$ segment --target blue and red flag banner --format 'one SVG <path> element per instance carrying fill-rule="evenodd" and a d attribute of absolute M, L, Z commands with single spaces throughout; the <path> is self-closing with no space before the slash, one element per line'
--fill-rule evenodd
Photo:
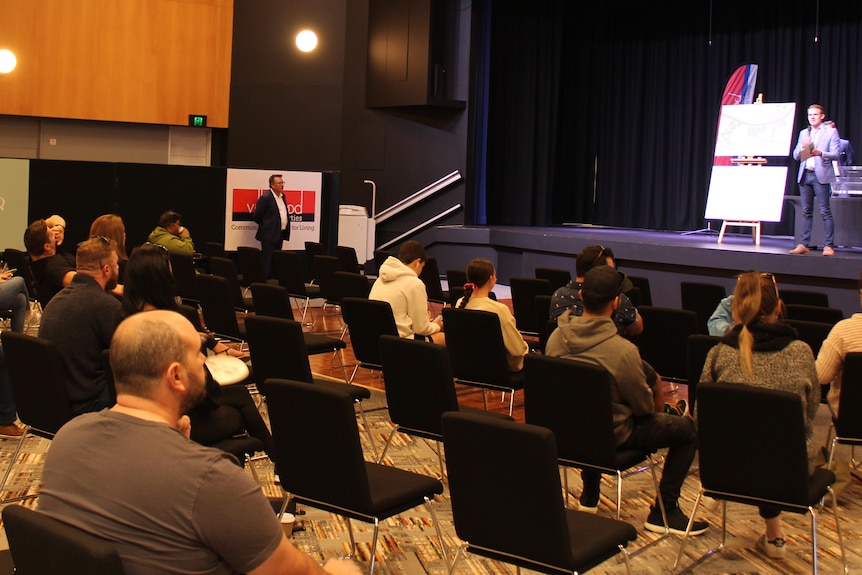
<path fill-rule="evenodd" d="M 736 69 L 731 75 L 727 82 L 722 96 L 721 105 L 752 104 L 754 99 L 754 89 L 757 76 L 758 64 L 745 64 Z M 714 165 L 722 165 L 726 166 L 731 165 L 731 157 L 727 156 L 714 156 Z"/>

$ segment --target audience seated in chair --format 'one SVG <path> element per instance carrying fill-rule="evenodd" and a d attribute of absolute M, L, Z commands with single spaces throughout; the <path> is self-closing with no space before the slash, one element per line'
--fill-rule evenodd
<path fill-rule="evenodd" d="M 427 257 L 424 247 L 416 240 L 410 240 L 401 245 L 398 258 L 389 256 L 380 267 L 378 279 L 374 282 L 368 299 L 384 301 L 390 303 L 400 337 L 420 336 L 440 344 L 445 344 L 442 317 L 429 318 L 428 297 L 425 284 L 419 277 L 425 265 Z"/>
<path fill-rule="evenodd" d="M 679 506 L 680 491 L 696 452 L 697 440 L 694 419 L 661 412 L 664 392 L 660 377 L 647 377 L 644 371 L 644 364 L 635 345 L 620 335 L 612 317 L 619 305 L 625 275 L 609 266 L 597 266 L 586 273 L 580 294 L 584 307 L 583 316 L 566 310 L 558 321 L 559 327 L 550 337 L 546 347 L 546 355 L 585 361 L 604 368 L 610 373 L 617 449 L 641 449 L 649 451 L 664 447 L 669 447 L 657 496 L 662 498 L 667 517 L 667 530 L 662 518 L 660 505 L 656 502 L 649 513 L 645 526 L 648 530 L 661 533 L 668 531 L 679 534 L 685 534 L 689 519 Z M 594 512 L 598 504 L 601 473 L 585 469 L 582 473 L 584 488 L 580 500 L 581 509 Z M 707 523 L 698 521 L 691 528 L 691 534 L 704 533 L 708 527 Z"/>
<path fill-rule="evenodd" d="M 748 271 L 739 276 L 732 303 L 733 315 L 739 321 L 728 336 L 711 350 L 706 359 L 700 381 L 734 383 L 791 392 L 801 397 L 805 411 L 809 461 L 813 461 L 818 449 L 813 440 L 813 421 L 820 403 L 820 385 L 814 360 L 810 347 L 797 339 L 795 330 L 777 322 L 781 308 L 774 277 L 770 274 Z M 771 558 L 780 558 L 785 556 L 785 538 L 780 519 L 780 510 L 763 504 L 759 509 L 767 531 L 757 542 L 758 548 Z"/>
<path fill-rule="evenodd" d="M 45 462 L 38 511 L 108 542 L 117 550 L 127 575 L 158 573 L 174 574 L 194 572 L 330 574 L 359 575 L 358 566 L 348 561 L 328 561 L 322 570 L 314 559 L 297 550 L 288 540 L 271 506 L 258 487 L 225 453 L 189 442 L 190 421 L 183 413 L 204 394 L 204 357 L 200 352 L 200 336 L 186 319 L 175 312 L 156 310 L 131 315 L 119 326 L 112 341 L 110 361 L 116 377 L 117 403 L 112 409 L 75 418 L 57 433 Z"/>
<path fill-rule="evenodd" d="M 819 380 L 822 385 L 831 383 L 827 398 L 833 417 L 838 417 L 844 359 L 847 353 L 856 352 L 862 352 L 862 313 L 854 313 L 851 317 L 843 320 L 834 325 L 828 336 L 823 343 L 817 356 L 816 364 Z M 860 274 L 859 290 L 860 300 L 862 302 L 862 274 Z"/>
<path fill-rule="evenodd" d="M 491 291 L 496 284 L 496 273 L 492 262 L 483 258 L 478 258 L 470 261 L 467 266 L 466 275 L 467 282 L 464 286 L 465 294 L 454 307 L 475 310 L 487 311 L 497 314 L 500 320 L 504 343 L 507 351 L 510 371 L 517 372 L 523 370 L 523 357 L 529 353 L 529 346 L 524 339 L 516 325 L 516 320 L 507 306 L 490 298 Z"/>
<path fill-rule="evenodd" d="M 581 315 L 583 311 L 583 305 L 579 293 L 586 273 L 595 266 L 606 265 L 615 268 L 614 254 L 611 249 L 598 245 L 594 245 L 581 249 L 576 258 L 576 279 L 570 282 L 565 286 L 556 290 L 552 297 L 550 309 L 550 318 L 557 319 L 565 310 L 571 310 L 577 315 Z M 612 317 L 621 335 L 636 335 L 643 331 L 643 323 L 635 307 L 627 296 L 623 292 L 620 296 L 620 305 Z M 624 292 L 631 290 L 633 285 L 627 280 L 623 288 Z"/>

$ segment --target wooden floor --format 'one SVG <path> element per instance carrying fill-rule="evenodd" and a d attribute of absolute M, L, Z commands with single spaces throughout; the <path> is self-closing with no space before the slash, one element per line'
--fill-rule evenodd
<path fill-rule="evenodd" d="M 315 332 L 325 330 L 330 335 L 338 337 L 343 325 L 340 314 L 328 310 L 323 314 L 320 308 L 309 308 L 309 314 L 313 313 L 316 319 Z M 340 369 L 329 354 L 319 354 L 310 356 L 311 371 L 337 378 L 342 378 Z M 360 368 L 357 372 L 353 383 L 376 390 L 385 391 L 385 384 L 381 372 Z M 482 390 L 466 386 L 456 385 L 459 402 L 462 406 L 483 409 L 483 399 Z M 504 413 L 508 411 L 509 397 L 503 398 L 499 392 L 487 392 L 488 410 Z M 666 401 L 674 404 L 680 399 L 687 399 L 687 390 L 685 385 L 675 386 L 666 385 Z M 517 421 L 524 421 L 523 389 L 515 393 L 513 416 Z M 350 344 L 348 331 L 344 338 L 349 345 L 343 354 L 343 364 L 348 367 L 348 376 L 356 363 Z M 297 309 L 293 311 L 298 322 L 301 317 Z M 307 325 L 303 327 L 307 332 L 311 326 Z M 510 305 L 510 300 L 499 300 Z"/>

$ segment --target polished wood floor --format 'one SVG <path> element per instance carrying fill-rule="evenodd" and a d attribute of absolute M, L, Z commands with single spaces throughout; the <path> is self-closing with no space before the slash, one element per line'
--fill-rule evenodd
<path fill-rule="evenodd" d="M 316 319 L 315 332 L 325 331 L 330 335 L 338 337 L 343 326 L 340 314 L 327 310 L 324 314 L 320 308 L 309 308 L 309 314 L 313 314 Z M 340 369 L 329 354 L 310 355 L 311 371 L 336 378 L 342 378 Z M 353 383 L 385 392 L 385 383 L 381 372 L 359 368 Z M 460 405 L 483 409 L 483 391 L 472 387 L 455 385 Z M 508 413 L 509 396 L 503 398 L 501 393 L 487 392 L 488 409 L 496 412 Z M 667 385 L 666 401 L 674 404 L 680 399 L 687 399 L 686 385 L 674 386 Z M 517 421 L 524 421 L 523 389 L 515 393 L 513 416 Z M 344 352 L 342 361 L 348 368 L 348 376 L 356 363 L 350 344 L 348 331 L 343 338 L 349 344 Z M 294 310 L 295 318 L 299 321 L 300 315 L 298 310 Z M 311 325 L 305 325 L 304 329 L 309 330 Z M 500 300 L 510 305 L 510 300 Z M 306 323 L 312 320 L 307 317 Z"/>

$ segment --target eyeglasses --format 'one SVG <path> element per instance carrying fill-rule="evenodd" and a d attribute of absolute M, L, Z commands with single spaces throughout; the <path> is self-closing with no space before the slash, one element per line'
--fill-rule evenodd
<path fill-rule="evenodd" d="M 110 246 L 111 240 L 108 238 L 104 236 L 98 235 L 94 235 L 90 236 L 90 239 L 99 239 L 106 245 Z"/>
<path fill-rule="evenodd" d="M 99 260 L 99 265 L 100 269 L 107 265 L 111 265 L 104 262 L 104 259 L 110 256 L 110 252 L 111 240 L 105 236 L 97 235 L 92 235 L 89 239 L 98 239 L 102 241 L 105 247 L 102 251 Z"/>
<path fill-rule="evenodd" d="M 168 251 L 167 247 L 163 245 L 150 242 L 146 242 L 142 245 L 147 246 L 151 246 L 156 247 L 167 253 Z"/>
<path fill-rule="evenodd" d="M 606 259 L 605 252 L 606 252 L 606 248 L 605 247 L 601 245 L 596 245 L 599 249 L 599 251 L 594 260 L 592 266 L 595 266 L 599 264 L 599 263 L 602 259 Z"/>

